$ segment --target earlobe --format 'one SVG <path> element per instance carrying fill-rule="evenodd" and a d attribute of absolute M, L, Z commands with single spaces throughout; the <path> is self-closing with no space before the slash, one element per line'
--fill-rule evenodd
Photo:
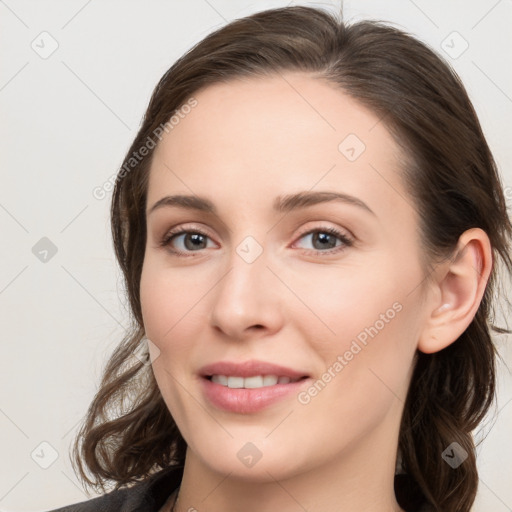
<path fill-rule="evenodd" d="M 481 302 L 492 268 L 492 251 L 489 239 L 486 233 L 479 228 L 473 228 L 464 232 L 460 237 L 453 258 L 440 264 L 432 275 L 435 292 L 427 303 L 430 313 L 427 312 L 427 320 L 418 342 L 418 350 L 427 353 L 432 353 L 442 350 L 458 339 L 471 323 Z"/>

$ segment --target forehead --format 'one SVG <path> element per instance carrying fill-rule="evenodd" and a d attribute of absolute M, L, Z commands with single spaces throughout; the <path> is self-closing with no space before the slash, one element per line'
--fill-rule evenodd
<path fill-rule="evenodd" d="M 249 151 L 259 143 L 265 142 L 269 152 L 277 148 L 286 149 L 294 145 L 305 150 L 321 143 L 324 148 L 329 146 L 337 152 L 339 143 L 347 134 L 352 134 L 374 146 L 378 142 L 383 142 L 389 146 L 393 141 L 378 117 L 335 85 L 323 79 L 299 72 L 289 72 L 266 77 L 243 77 L 232 79 L 228 82 L 209 85 L 194 94 L 197 104 L 188 114 L 182 115 L 179 124 L 173 127 L 171 145 L 177 146 L 186 138 L 188 142 L 195 142 L 201 147 L 206 144 L 224 145 L 233 150 L 233 141 L 243 145 L 243 149 Z M 302 143 L 305 139 L 309 142 L 305 148 Z"/>
<path fill-rule="evenodd" d="M 269 77 L 245 77 L 207 86 L 193 95 L 197 102 L 163 138 L 155 150 L 148 194 L 150 200 L 156 197 L 158 188 L 174 187 L 188 193 L 200 187 L 206 192 L 220 194 L 229 189 L 235 189 L 247 198 L 260 194 L 263 183 L 266 194 L 274 196 L 272 189 L 335 189 L 366 196 L 371 201 L 371 196 L 386 195 L 392 200 L 402 188 L 398 167 L 401 160 L 399 148 L 378 116 L 331 83 L 304 73 L 289 72 Z"/>

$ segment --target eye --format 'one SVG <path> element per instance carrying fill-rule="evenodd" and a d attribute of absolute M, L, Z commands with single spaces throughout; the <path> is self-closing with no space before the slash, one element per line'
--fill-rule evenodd
<path fill-rule="evenodd" d="M 210 238 L 207 234 L 198 229 L 181 229 L 167 233 L 160 243 L 160 246 L 169 248 L 168 249 L 173 253 L 180 255 L 188 255 L 186 253 L 197 252 L 207 248 L 211 248 L 213 243 L 209 245 L 208 242 Z"/>
<path fill-rule="evenodd" d="M 305 233 L 303 233 L 299 239 L 306 241 L 306 245 L 309 244 L 313 245 L 313 249 L 310 250 L 315 254 L 329 254 L 336 253 L 344 249 L 353 245 L 353 240 L 337 229 L 330 227 L 319 227 L 317 228 L 311 229 Z M 308 249 L 302 243 L 302 248 Z"/>
<path fill-rule="evenodd" d="M 339 252 L 353 245 L 353 240 L 344 233 L 332 227 L 318 227 L 302 233 L 299 239 L 303 243 L 295 242 L 294 246 L 298 246 L 303 249 L 316 255 L 325 255 Z M 167 248 L 170 252 L 179 256 L 193 256 L 193 253 L 216 246 L 207 233 L 197 228 L 191 229 L 181 228 L 168 232 L 161 241 L 159 245 Z M 313 244 L 313 248 L 309 249 L 303 245 Z"/>

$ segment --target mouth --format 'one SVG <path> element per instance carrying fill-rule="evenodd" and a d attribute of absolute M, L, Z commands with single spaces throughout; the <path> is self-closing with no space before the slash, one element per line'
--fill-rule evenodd
<path fill-rule="evenodd" d="M 296 377 L 292 378 L 284 375 L 257 375 L 246 377 L 226 375 L 214 374 L 215 375 L 205 376 L 205 378 L 216 384 L 233 389 L 255 389 L 272 386 L 279 384 L 288 384 L 297 382 L 308 378 L 308 376 Z"/>
<path fill-rule="evenodd" d="M 293 383 L 311 376 L 304 372 L 272 363 L 258 360 L 250 360 L 242 362 L 221 361 L 207 365 L 200 369 L 199 375 L 217 384 L 234 389 L 238 389 L 242 388 L 251 389 L 277 385 Z"/>
<path fill-rule="evenodd" d="M 242 414 L 256 413 L 270 406 L 291 398 L 299 393 L 307 381 L 311 381 L 311 376 L 303 372 L 272 363 L 254 360 L 237 363 L 225 361 L 211 364 L 204 367 L 199 371 L 200 380 L 206 401 L 211 405 L 226 412 Z"/>

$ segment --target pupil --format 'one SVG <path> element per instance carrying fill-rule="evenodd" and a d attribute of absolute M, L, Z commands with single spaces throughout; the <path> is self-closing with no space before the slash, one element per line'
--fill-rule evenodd
<path fill-rule="evenodd" d="M 196 233 L 197 234 L 192 234 L 185 238 L 185 246 L 189 249 L 199 248 L 203 248 L 204 247 L 199 247 L 203 242 L 204 244 L 204 236 Z M 190 240 L 191 244 L 186 243 Z"/>
<path fill-rule="evenodd" d="M 323 248 L 334 248 L 335 246 L 335 241 L 333 236 L 327 233 L 317 233 L 319 234 L 314 234 L 313 241 L 314 242 L 319 241 L 323 244 L 328 243 L 326 244 L 328 245 L 323 245 Z M 332 239 L 330 244 L 329 245 L 329 241 L 330 237 Z"/>

